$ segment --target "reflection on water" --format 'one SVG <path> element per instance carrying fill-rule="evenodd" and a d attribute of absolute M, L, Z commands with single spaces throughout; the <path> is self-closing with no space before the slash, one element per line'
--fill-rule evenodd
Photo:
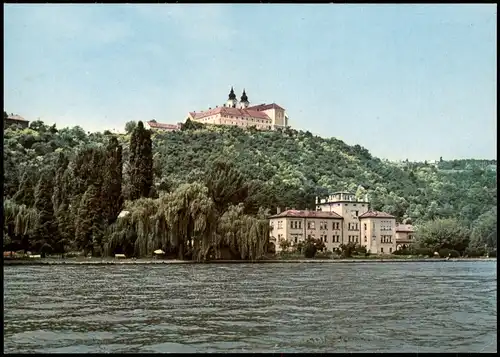
<path fill-rule="evenodd" d="M 12 352 L 246 352 L 493 352 L 497 351 L 496 262 L 463 262 L 407 263 L 387 264 L 275 264 L 123 266 L 4 266 L 4 352 Z"/>

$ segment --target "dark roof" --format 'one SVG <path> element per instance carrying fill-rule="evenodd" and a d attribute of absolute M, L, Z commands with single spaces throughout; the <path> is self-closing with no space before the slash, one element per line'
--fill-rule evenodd
<path fill-rule="evenodd" d="M 359 218 L 395 218 L 395 216 L 389 214 L 384 212 L 376 211 L 369 211 L 359 216 Z"/>
<path fill-rule="evenodd" d="M 228 97 L 229 100 L 236 100 L 236 95 L 235 95 L 233 87 L 232 86 Z"/>
<path fill-rule="evenodd" d="M 240 100 L 242 102 L 248 102 L 248 98 L 244 89 Z"/>
<path fill-rule="evenodd" d="M 315 211 L 297 210 L 288 210 L 278 214 L 274 215 L 269 218 L 273 218 L 286 217 L 309 218 L 318 218 L 343 219 L 343 217 L 334 212 Z"/>

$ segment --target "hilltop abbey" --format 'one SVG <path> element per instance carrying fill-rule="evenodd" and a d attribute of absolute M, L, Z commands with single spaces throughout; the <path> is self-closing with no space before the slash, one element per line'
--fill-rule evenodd
<path fill-rule="evenodd" d="M 222 105 L 218 105 L 214 108 L 208 108 L 208 110 L 194 111 L 188 113 L 188 118 L 193 121 L 199 122 L 204 124 L 236 126 L 244 128 L 254 127 L 260 130 L 275 130 L 279 128 L 285 128 L 289 126 L 289 119 L 285 109 L 276 103 L 266 104 L 250 105 L 249 97 L 243 89 L 239 102 L 232 86 L 227 99 Z M 180 128 L 180 124 L 167 124 L 159 123 L 154 120 L 146 122 L 146 128 L 167 131 L 176 130 Z"/>
<path fill-rule="evenodd" d="M 250 106 L 250 102 L 245 90 L 243 90 L 239 102 L 232 87 L 229 93 L 227 101 L 223 105 L 203 111 L 198 112 L 194 111 L 189 113 L 188 117 L 192 120 L 202 123 L 207 124 L 230 125 L 242 127 L 249 127 L 254 126 L 258 129 L 265 130 L 275 130 L 278 128 L 284 128 L 288 126 L 288 118 L 285 109 L 275 103 L 269 104 L 262 104 Z"/>

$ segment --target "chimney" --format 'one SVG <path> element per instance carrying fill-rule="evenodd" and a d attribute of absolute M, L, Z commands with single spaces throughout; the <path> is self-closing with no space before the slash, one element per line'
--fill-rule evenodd
<path fill-rule="evenodd" d="M 278 206 L 276 209 L 277 214 L 280 214 L 281 212 L 281 208 Z"/>

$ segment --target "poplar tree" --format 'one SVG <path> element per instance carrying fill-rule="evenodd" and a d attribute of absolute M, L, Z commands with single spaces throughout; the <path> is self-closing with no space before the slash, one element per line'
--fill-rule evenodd
<path fill-rule="evenodd" d="M 35 207 L 38 212 L 38 218 L 35 230 L 35 238 L 34 247 L 38 250 L 44 246 L 50 246 L 53 250 L 54 246 L 54 238 L 57 234 L 57 223 L 55 218 L 52 197 L 54 188 L 53 183 L 53 172 L 50 170 L 46 170 L 42 172 L 35 190 Z"/>
<path fill-rule="evenodd" d="M 103 171 L 102 172 L 104 177 L 101 192 L 103 208 L 103 213 L 106 225 L 108 225 L 114 222 L 122 209 L 123 204 L 122 187 L 122 172 L 123 168 L 122 155 L 122 147 L 115 136 L 109 138 L 109 142 L 106 148 Z"/>
<path fill-rule="evenodd" d="M 149 197 L 150 195 L 153 183 L 153 160 L 152 149 L 151 132 L 145 129 L 142 121 L 139 121 L 137 126 L 132 133 L 130 141 L 130 149 L 129 174 L 130 180 L 129 197 L 132 201 L 142 197 Z"/>

